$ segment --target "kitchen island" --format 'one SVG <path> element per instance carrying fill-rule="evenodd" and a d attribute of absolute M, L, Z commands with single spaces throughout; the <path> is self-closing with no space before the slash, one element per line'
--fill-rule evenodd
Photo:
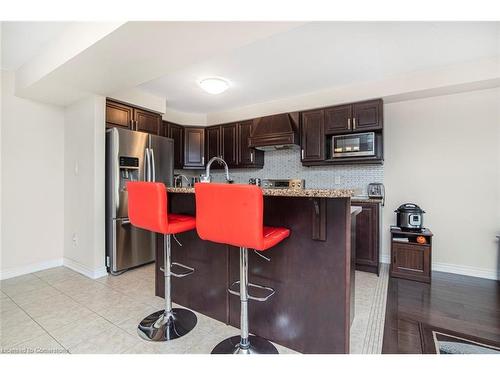
<path fill-rule="evenodd" d="M 355 191 L 336 189 L 264 189 L 264 224 L 272 226 L 282 226 L 291 229 L 290 237 L 271 249 L 262 253 L 269 261 L 250 251 L 249 256 L 249 280 L 254 283 L 273 287 L 277 292 L 266 302 L 251 301 L 249 305 L 249 324 L 251 332 L 277 343 L 303 353 L 349 353 L 349 332 L 353 302 L 351 297 L 354 278 L 351 245 L 351 232 L 359 209 L 352 208 L 350 199 Z M 188 277 L 172 280 L 172 294 L 174 302 L 231 325 L 239 328 L 240 306 L 238 297 L 230 295 L 227 291 L 232 282 L 239 279 L 239 251 L 234 247 L 201 240 L 195 230 L 176 235 L 182 246 L 172 240 L 172 260 L 194 267 L 196 272 Z M 194 188 L 168 188 L 169 212 L 195 215 Z M 158 236 L 156 271 L 156 295 L 163 297 L 163 275 L 159 268 L 163 261 L 162 236 Z M 251 288 L 249 294 L 259 294 Z"/>

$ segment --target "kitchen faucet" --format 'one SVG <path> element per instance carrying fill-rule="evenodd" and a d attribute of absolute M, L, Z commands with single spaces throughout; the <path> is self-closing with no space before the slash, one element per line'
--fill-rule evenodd
<path fill-rule="evenodd" d="M 229 184 L 235 182 L 230 178 L 229 173 L 229 171 L 227 163 L 220 157 L 212 157 L 207 164 L 206 169 L 206 173 L 205 175 L 201 175 L 200 180 L 200 182 L 205 183 L 210 183 L 211 181 L 210 170 L 211 164 L 216 160 L 219 164 L 224 166 L 226 176 L 226 180 Z"/>

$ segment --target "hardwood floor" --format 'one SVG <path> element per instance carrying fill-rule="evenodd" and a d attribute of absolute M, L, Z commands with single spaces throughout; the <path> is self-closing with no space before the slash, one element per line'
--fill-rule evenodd
<path fill-rule="evenodd" d="M 496 281 L 440 272 L 432 272 L 432 284 L 394 278 L 390 278 L 388 289 L 383 346 L 382 353 L 398 353 L 415 354 L 422 353 L 420 334 L 418 326 L 419 321 L 433 326 L 495 341 L 500 341 L 500 282 Z"/>

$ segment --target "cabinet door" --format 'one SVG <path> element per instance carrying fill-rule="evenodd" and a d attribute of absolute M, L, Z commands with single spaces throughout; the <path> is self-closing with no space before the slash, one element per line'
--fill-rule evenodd
<path fill-rule="evenodd" d="M 108 100 L 106 103 L 106 127 L 118 127 L 128 129 L 132 129 L 133 113 L 133 108 L 129 106 L 119 103 L 113 102 Z"/>
<path fill-rule="evenodd" d="M 159 114 L 139 109 L 134 109 L 134 119 L 135 123 L 134 130 L 144 132 L 155 135 L 159 135 L 160 133 L 161 115 Z"/>
<path fill-rule="evenodd" d="M 161 125 L 160 123 L 160 130 L 159 135 L 163 137 L 169 137 L 169 123 L 165 121 L 162 121 Z"/>
<path fill-rule="evenodd" d="M 352 131 L 360 131 L 377 130 L 382 129 L 383 125 L 383 107 L 382 100 L 378 99 L 379 100 L 374 100 L 363 102 L 353 104 L 353 110 Z"/>
<path fill-rule="evenodd" d="M 207 162 L 213 157 L 221 157 L 222 154 L 221 149 L 221 130 L 220 126 L 210 127 L 206 128 L 206 132 L 205 136 L 206 140 L 206 150 Z M 212 164 L 213 169 L 214 168 L 220 167 L 218 163 Z"/>
<path fill-rule="evenodd" d="M 430 281 L 430 246 L 414 244 L 400 243 L 393 241 L 392 246 L 391 276 L 400 277 L 420 281 Z"/>
<path fill-rule="evenodd" d="M 353 205 L 362 206 L 362 211 L 357 215 L 356 222 L 356 246 L 355 251 L 356 261 L 356 265 L 358 269 L 366 271 L 372 271 L 378 273 L 379 261 L 379 205 L 375 203 L 353 203 Z"/>
<path fill-rule="evenodd" d="M 237 132 L 237 124 L 225 125 L 221 126 L 222 152 L 222 157 L 226 162 L 230 166 L 235 166 L 238 164 L 238 160 L 237 139 L 238 141 Z"/>
<path fill-rule="evenodd" d="M 255 149 L 249 147 L 249 140 L 253 127 L 253 119 L 248 121 L 240 122 L 238 125 L 238 164 L 241 166 L 254 166 L 259 167 L 263 166 L 264 162 L 264 151 Z"/>
<path fill-rule="evenodd" d="M 205 164 L 205 145 L 204 138 L 205 128 L 185 127 L 184 130 L 184 167 L 191 168 L 203 168 Z"/>
<path fill-rule="evenodd" d="M 183 169 L 183 155 L 184 157 L 183 150 L 183 127 L 177 124 L 169 123 L 168 130 L 168 137 L 174 139 L 174 169 Z"/>
<path fill-rule="evenodd" d="M 337 106 L 325 109 L 325 134 L 340 134 L 350 132 L 352 127 L 352 105 L 343 105 L 341 106 Z"/>
<path fill-rule="evenodd" d="M 302 161 L 320 161 L 325 159 L 325 147 L 324 124 L 324 110 L 315 110 L 315 111 L 302 112 L 302 128 L 301 133 L 302 155 Z"/>

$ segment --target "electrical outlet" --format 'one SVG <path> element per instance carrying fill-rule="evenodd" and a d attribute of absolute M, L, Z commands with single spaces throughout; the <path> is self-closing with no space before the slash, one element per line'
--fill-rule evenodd
<path fill-rule="evenodd" d="M 73 247 L 77 247 L 78 245 L 78 237 L 76 233 L 73 233 L 72 240 L 73 243 Z"/>

